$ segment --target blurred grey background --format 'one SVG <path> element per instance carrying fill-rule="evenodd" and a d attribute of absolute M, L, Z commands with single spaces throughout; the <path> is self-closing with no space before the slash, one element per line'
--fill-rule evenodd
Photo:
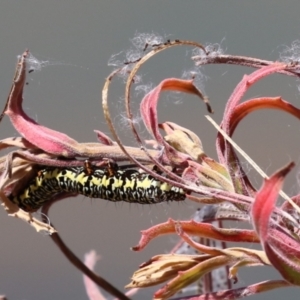
<path fill-rule="evenodd" d="M 24 106 L 28 114 L 44 125 L 66 133 L 81 142 L 97 141 L 93 130 L 97 129 L 109 134 L 100 106 L 100 93 L 105 79 L 113 69 L 106 64 L 112 55 L 132 48 L 131 40 L 137 33 L 155 33 L 167 39 L 194 40 L 204 44 L 217 42 L 228 53 L 277 60 L 284 48 L 300 38 L 299 1 L 269 1 L 142 1 L 102 0 L 73 1 L 1 0 L 0 5 L 0 39 L 1 43 L 0 74 L 0 94 L 3 107 L 10 88 L 18 55 L 28 48 L 42 64 L 41 70 L 29 74 Z M 166 236 L 153 241 L 144 251 L 137 253 L 130 251 L 130 247 L 136 245 L 140 237 L 140 231 L 171 217 L 175 219 L 189 219 L 196 207 L 193 203 L 174 203 L 152 206 L 141 206 L 133 204 L 116 204 L 100 200 L 92 200 L 78 197 L 62 201 L 54 206 L 50 213 L 50 218 L 68 244 L 80 258 L 91 249 L 95 249 L 103 257 L 97 266 L 97 271 L 121 290 L 129 281 L 131 274 L 140 264 L 156 254 L 165 253 L 172 248 L 177 240 L 175 236 Z M 46 300 L 55 299 L 87 299 L 82 280 L 82 275 L 66 260 L 47 235 L 35 232 L 33 228 L 18 220 L 9 217 L 0 209 L 0 294 L 5 294 L 10 299 Z M 291 117 L 275 111 L 261 111 L 247 117 L 238 128 L 234 137 L 235 141 L 269 174 L 291 160 L 299 163 L 299 124 Z M 177 95 L 165 96 L 159 107 L 160 121 L 171 120 L 191 129 L 200 136 L 207 154 L 216 159 L 215 144 L 216 131 L 205 119 L 205 107 L 197 98 Z M 231 92 L 244 73 L 251 73 L 250 69 L 233 66 L 213 66 L 205 66 L 203 72 L 207 77 L 204 86 L 215 112 L 213 118 L 220 123 L 225 104 Z M 142 68 L 143 84 L 156 86 L 164 77 L 179 77 L 194 65 L 190 59 L 191 49 L 180 48 L 161 53 Z M 262 81 L 250 90 L 246 98 L 266 95 L 273 96 L 280 95 L 297 106 L 299 102 L 298 82 L 292 78 L 276 75 Z M 269 268 L 243 269 L 239 274 L 239 284 L 244 285 L 271 278 L 279 278 L 278 274 Z M 116 123 L 121 123 L 124 111 L 121 102 L 125 88 L 120 81 L 113 84 L 110 94 L 111 107 Z M 299 299 L 299 291 L 293 288 L 262 294 L 251 299 Z M 284 189 L 290 196 L 299 192 L 298 165 L 295 170 L 289 177 Z M 10 124 L 7 117 L 1 125 L 1 138 L 18 135 Z M 121 125 L 119 131 L 126 144 L 134 145 L 134 140 L 125 126 Z M 261 183 L 261 178 L 245 162 L 245 167 L 258 189 Z M 138 294 L 134 299 L 150 299 L 154 289 L 147 289 Z M 133 106 L 137 110 L 141 95 L 136 95 Z"/>

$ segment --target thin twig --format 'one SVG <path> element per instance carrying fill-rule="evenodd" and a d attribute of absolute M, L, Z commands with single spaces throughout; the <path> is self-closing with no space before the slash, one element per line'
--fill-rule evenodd
<path fill-rule="evenodd" d="M 52 240 L 58 247 L 69 261 L 77 268 L 83 273 L 87 276 L 101 288 L 115 297 L 121 300 L 131 300 L 127 296 L 103 278 L 92 271 L 77 257 L 63 241 L 58 233 L 55 233 L 49 236 Z M 42 215 L 44 223 L 49 221 L 47 218 L 49 210 L 52 204 L 61 199 L 56 199 L 50 202 L 43 206 L 42 211 L 43 215 Z"/>

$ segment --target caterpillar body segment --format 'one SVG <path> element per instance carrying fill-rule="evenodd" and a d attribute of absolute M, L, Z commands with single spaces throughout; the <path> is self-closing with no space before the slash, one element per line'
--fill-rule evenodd
<path fill-rule="evenodd" d="M 134 169 L 127 169 L 123 170 L 116 168 L 97 168 L 93 167 L 92 172 L 84 167 L 58 168 L 52 168 L 48 167 L 39 171 L 37 176 L 33 179 L 25 189 L 15 196 L 9 196 L 10 200 L 22 209 L 26 211 L 35 211 L 40 208 L 43 204 L 62 192 L 68 192 L 82 195 L 92 198 L 99 198 L 111 201 L 123 201 L 142 204 L 150 204 L 168 201 L 181 201 L 185 199 L 185 193 L 182 189 L 156 179 L 152 176 L 146 173 L 141 173 Z"/>

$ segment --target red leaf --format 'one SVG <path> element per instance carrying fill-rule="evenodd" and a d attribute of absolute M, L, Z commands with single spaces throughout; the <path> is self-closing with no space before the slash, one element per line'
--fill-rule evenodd
<path fill-rule="evenodd" d="M 187 157 L 179 152 L 174 150 L 169 144 L 165 142 L 162 136 L 159 131 L 157 109 L 157 105 L 159 98 L 161 92 L 165 90 L 178 91 L 193 94 L 201 98 L 206 104 L 209 112 L 212 112 L 211 108 L 206 97 L 195 87 L 192 80 L 185 80 L 174 78 L 169 78 L 164 80 L 155 88 L 146 95 L 143 99 L 140 106 L 141 115 L 144 123 L 148 130 L 158 142 L 160 144 L 164 146 L 167 155 L 170 159 L 174 161 L 176 159 L 178 163 L 186 161 Z"/>
<path fill-rule="evenodd" d="M 275 205 L 278 195 L 283 183 L 284 178 L 294 165 L 294 163 L 290 163 L 290 164 L 273 175 L 270 179 L 266 180 L 261 190 L 259 191 L 253 204 L 251 213 L 252 215 L 253 224 L 261 240 L 262 245 L 268 258 L 272 264 L 289 283 L 296 285 L 300 285 L 300 245 L 299 240 L 294 239 L 288 232 L 274 223 L 274 226 L 270 227 L 269 224 L 272 212 L 274 211 Z"/>
<path fill-rule="evenodd" d="M 26 51 L 19 60 L 10 94 L 8 99 L 7 108 L 4 114 L 8 115 L 13 125 L 20 134 L 29 142 L 48 153 L 70 157 L 76 154 L 79 147 L 77 141 L 76 141 L 65 134 L 54 130 L 52 130 L 39 124 L 25 114 L 22 107 L 23 97 L 23 92 L 26 76 L 26 60 L 29 55 L 29 51 Z"/>
<path fill-rule="evenodd" d="M 284 178 L 290 170 L 295 166 L 293 162 L 287 166 L 276 173 L 269 179 L 266 179 L 264 184 L 260 191 L 257 194 L 254 202 L 252 206 L 252 210 L 251 212 L 253 224 L 256 231 L 260 237 L 263 244 L 266 242 L 268 235 L 269 223 L 270 217 L 274 209 L 277 198 L 282 186 Z"/>

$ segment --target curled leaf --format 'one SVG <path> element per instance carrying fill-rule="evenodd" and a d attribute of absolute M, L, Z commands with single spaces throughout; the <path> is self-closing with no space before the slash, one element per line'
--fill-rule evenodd
<path fill-rule="evenodd" d="M 251 213 L 252 215 L 253 224 L 257 232 L 261 239 L 261 243 L 265 251 L 268 258 L 274 267 L 278 270 L 285 280 L 292 284 L 300 285 L 300 242 L 297 240 L 286 231 L 281 228 L 272 228 L 275 226 L 274 221 L 271 217 L 271 215 L 274 210 L 278 194 L 282 186 L 284 178 L 294 165 L 294 163 L 290 163 L 290 164 L 273 175 L 270 179 L 266 180 L 263 186 L 257 195 L 253 204 Z"/>
<path fill-rule="evenodd" d="M 283 183 L 283 181 L 288 172 L 294 167 L 294 163 L 291 163 L 273 175 L 270 179 L 266 179 L 264 184 L 260 191 L 256 195 L 254 203 L 253 202 L 251 213 L 254 227 L 256 231 L 260 237 L 263 244 L 265 243 L 268 237 L 268 232 L 270 219 L 271 215 L 274 210 L 278 195 Z"/>
<path fill-rule="evenodd" d="M 193 94 L 201 98 L 207 105 L 209 111 L 212 112 L 207 99 L 195 86 L 192 80 L 185 80 L 174 78 L 169 78 L 164 80 L 155 88 L 146 95 L 143 99 L 140 106 L 141 115 L 144 123 L 149 132 L 157 140 L 159 144 L 163 145 L 168 157 L 172 157 L 172 161 L 177 161 L 177 163 L 181 163 L 187 159 L 186 157 L 177 152 L 174 153 L 173 149 L 169 144 L 165 142 L 162 136 L 159 131 L 157 110 L 157 106 L 160 94 L 163 90 L 179 91 Z"/>

